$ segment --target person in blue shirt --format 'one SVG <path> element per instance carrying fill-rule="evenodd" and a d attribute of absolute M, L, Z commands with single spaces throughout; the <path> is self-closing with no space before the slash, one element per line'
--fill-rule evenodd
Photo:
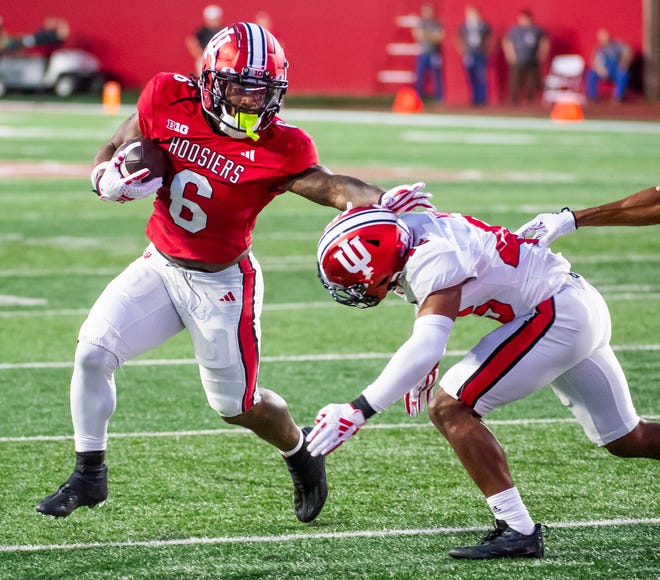
<path fill-rule="evenodd" d="M 623 100 L 628 83 L 630 65 L 632 61 L 633 53 L 628 45 L 612 38 L 608 30 L 602 28 L 597 31 L 598 45 L 594 52 L 591 65 L 586 72 L 586 89 L 587 97 L 593 101 L 598 100 L 598 96 L 600 81 L 609 80 L 614 83 L 613 99 L 619 103 Z"/>
<path fill-rule="evenodd" d="M 419 47 L 419 52 L 416 59 L 416 74 L 415 89 L 421 99 L 427 97 L 425 88 L 427 77 L 431 77 L 433 84 L 433 98 L 438 102 L 443 100 L 444 96 L 442 46 L 445 36 L 445 31 L 441 23 L 436 19 L 434 6 L 430 3 L 423 3 L 420 9 L 420 16 L 416 25 L 412 32 L 413 36 Z"/>
<path fill-rule="evenodd" d="M 487 88 L 487 60 L 491 49 L 492 31 L 491 26 L 481 18 L 479 11 L 473 6 L 466 6 L 465 11 L 465 20 L 459 31 L 459 50 L 471 92 L 471 103 L 475 106 L 485 105 L 488 99 Z"/>

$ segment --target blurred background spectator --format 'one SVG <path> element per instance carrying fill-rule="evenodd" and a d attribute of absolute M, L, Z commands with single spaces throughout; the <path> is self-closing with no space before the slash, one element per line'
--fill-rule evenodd
<path fill-rule="evenodd" d="M 204 9 L 202 15 L 203 21 L 201 26 L 193 33 L 186 37 L 185 42 L 187 48 L 195 63 L 195 72 L 199 74 L 201 71 L 202 56 L 204 49 L 213 36 L 222 28 L 223 9 L 217 5 L 207 5 Z"/>
<path fill-rule="evenodd" d="M 509 29 L 502 42 L 503 51 L 509 67 L 509 99 L 514 105 L 519 102 L 521 90 L 524 84 L 526 89 L 525 93 L 528 104 L 533 101 L 541 86 L 541 66 L 547 58 L 550 48 L 550 41 L 544 29 L 540 27 L 534 22 L 532 14 L 529 10 L 521 10 L 518 16 L 518 23 Z"/>
<path fill-rule="evenodd" d="M 276 30 L 273 24 L 273 20 L 268 12 L 261 10 L 256 13 L 254 18 L 254 22 L 267 30 L 277 38 L 281 46 L 286 50 L 286 46 L 281 35 L 279 30 Z"/>
<path fill-rule="evenodd" d="M 459 29 L 458 48 L 460 53 L 470 89 L 472 105 L 479 106 L 487 104 L 488 99 L 487 88 L 487 65 L 488 57 L 492 47 L 492 28 L 481 16 L 477 8 L 473 6 L 467 6 L 465 10 L 465 20 Z"/>
<path fill-rule="evenodd" d="M 419 52 L 416 59 L 416 75 L 415 88 L 420 98 L 424 99 L 426 95 L 426 88 L 427 76 L 431 79 L 433 86 L 433 98 L 437 101 L 442 101 L 444 97 L 442 46 L 445 36 L 444 28 L 435 15 L 435 9 L 432 3 L 423 3 L 420 8 L 420 16 L 412 31 L 413 37 L 419 46 Z"/>
<path fill-rule="evenodd" d="M 64 18 L 53 16 L 49 16 L 44 19 L 43 26 L 33 33 L 20 36 L 13 36 L 0 30 L 0 44 L 3 52 L 8 53 L 20 51 L 26 49 L 32 49 L 42 55 L 48 57 L 55 50 L 63 45 L 69 37 L 70 33 L 70 27 L 68 21 Z"/>
<path fill-rule="evenodd" d="M 0 55 L 1 55 L 8 43 L 10 39 L 5 30 L 4 25 L 4 20 L 2 16 L 0 16 Z"/>
<path fill-rule="evenodd" d="M 587 97 L 593 101 L 598 100 L 600 83 L 604 81 L 611 81 L 614 85 L 612 98 L 619 103 L 623 100 L 628 83 L 630 67 L 633 59 L 633 52 L 627 44 L 612 38 L 608 30 L 602 28 L 597 31 L 597 46 L 593 54 L 591 65 L 586 74 L 586 89 Z"/>
<path fill-rule="evenodd" d="M 264 28 L 270 32 L 275 35 L 272 29 L 272 20 L 268 12 L 264 11 L 259 11 L 255 16 L 254 22 Z"/>

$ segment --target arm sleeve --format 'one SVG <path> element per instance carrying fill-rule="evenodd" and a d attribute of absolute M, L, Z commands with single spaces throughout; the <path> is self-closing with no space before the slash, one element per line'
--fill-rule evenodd
<path fill-rule="evenodd" d="M 376 412 L 380 412 L 399 399 L 426 376 L 444 354 L 451 329 L 455 321 L 443 315 L 427 315 L 416 319 L 411 337 L 397 350 L 377 379 L 363 390 L 362 394 Z"/>

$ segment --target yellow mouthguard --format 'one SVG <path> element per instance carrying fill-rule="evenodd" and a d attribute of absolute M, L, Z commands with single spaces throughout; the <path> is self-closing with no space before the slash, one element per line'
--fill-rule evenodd
<path fill-rule="evenodd" d="M 248 137 L 255 141 L 259 140 L 259 135 L 253 131 L 252 132 L 252 127 L 256 125 L 260 116 L 256 114 L 237 113 L 235 117 L 239 126 L 245 130 Z"/>

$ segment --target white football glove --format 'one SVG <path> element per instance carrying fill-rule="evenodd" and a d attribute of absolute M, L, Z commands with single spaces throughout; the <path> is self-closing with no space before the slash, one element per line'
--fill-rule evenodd
<path fill-rule="evenodd" d="M 557 238 L 561 236 L 576 230 L 577 226 L 574 214 L 569 208 L 564 208 L 558 213 L 544 213 L 540 214 L 533 219 L 522 226 L 515 232 L 518 236 L 534 238 L 539 240 L 539 245 L 548 246 Z"/>
<path fill-rule="evenodd" d="M 435 206 L 429 201 L 432 196 L 429 192 L 422 191 L 426 184 L 422 182 L 418 182 L 412 185 L 407 184 L 397 186 L 383 193 L 380 198 L 379 205 L 394 212 L 396 215 L 416 210 L 414 209 L 422 208 L 430 210 L 436 210 Z"/>
<path fill-rule="evenodd" d="M 104 162 L 94 167 L 91 175 L 92 181 L 100 198 L 105 201 L 125 202 L 145 198 L 156 192 L 164 184 L 161 176 L 145 182 L 140 181 L 149 176 L 150 171 L 147 167 L 137 171 L 125 177 L 121 175 L 119 168 L 124 159 L 125 155 L 121 153 L 116 155 L 109 161 Z M 98 174 L 104 169 L 104 173 L 98 179 Z"/>
<path fill-rule="evenodd" d="M 406 412 L 412 417 L 415 417 L 424 410 L 426 404 L 426 407 L 434 397 L 433 388 L 438 377 L 439 373 L 439 364 L 436 364 L 424 379 L 423 379 L 404 396 L 404 404 Z"/>
<path fill-rule="evenodd" d="M 349 438 L 357 433 L 366 420 L 362 411 L 354 408 L 350 403 L 330 404 L 320 410 L 315 420 L 316 425 L 306 438 L 308 444 L 307 448 L 312 456 L 327 455 Z"/>

